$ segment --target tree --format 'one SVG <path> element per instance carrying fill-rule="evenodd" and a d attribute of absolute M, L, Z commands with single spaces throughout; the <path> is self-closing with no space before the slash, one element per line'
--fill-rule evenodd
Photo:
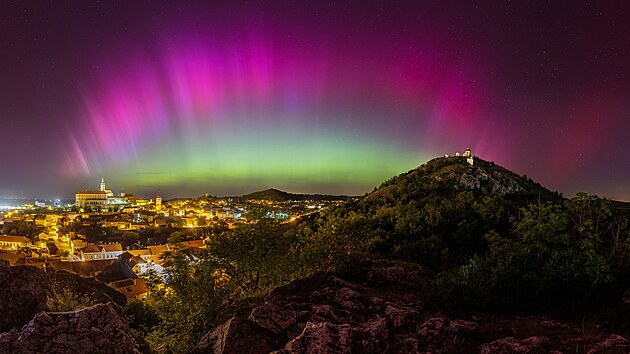
<path fill-rule="evenodd" d="M 167 352 L 180 353 L 187 353 L 192 352 L 200 337 L 209 330 L 218 324 L 227 310 L 228 301 L 234 290 L 231 282 L 222 282 L 220 276 L 222 267 L 215 257 L 210 257 L 207 253 L 196 259 L 188 250 L 180 250 L 165 253 L 165 286 L 153 283 L 149 293 L 147 304 L 154 308 L 159 318 L 159 324 L 153 328 L 147 339 L 155 347 L 160 347 Z"/>
<path fill-rule="evenodd" d="M 243 293 L 254 293 L 260 290 L 267 290 L 291 279 L 291 274 L 295 268 L 290 264 L 296 260 L 291 256 L 290 250 L 295 240 L 295 234 L 289 231 L 291 224 L 283 224 L 273 219 L 263 218 L 252 224 L 243 225 L 230 234 L 212 234 L 209 239 L 207 248 L 210 254 L 222 260 L 226 272 L 236 283 Z"/>
<path fill-rule="evenodd" d="M 302 262 L 314 271 L 321 270 L 335 270 L 339 271 L 346 270 L 358 259 L 366 256 L 383 237 L 385 232 L 380 227 L 379 222 L 355 212 L 351 212 L 342 216 L 331 215 L 318 223 L 316 231 L 300 235 L 305 237 L 301 238 L 300 255 Z"/>
<path fill-rule="evenodd" d="M 168 243 L 173 244 L 177 244 L 182 242 L 185 241 L 186 238 L 184 233 L 180 231 L 176 231 L 171 233 L 167 240 Z"/>
<path fill-rule="evenodd" d="M 602 287 L 613 279 L 612 274 L 601 248 L 602 239 L 593 232 L 596 228 L 587 215 L 599 215 L 598 211 L 579 204 L 585 202 L 581 199 L 576 206 L 572 200 L 564 204 L 533 204 L 521 209 L 521 218 L 512 218 L 512 228 L 506 235 L 493 231 L 486 234 L 489 250 L 485 256 L 473 258 L 464 266 L 444 272 L 436 277 L 434 284 L 436 298 L 446 299 L 445 302 L 462 306 L 473 306 L 489 309 L 508 309 L 549 310 L 556 309 L 561 304 L 568 309 L 579 306 L 596 297 Z"/>
<path fill-rule="evenodd" d="M 132 231 L 125 231 L 122 235 L 122 241 L 123 247 L 129 247 L 138 241 L 140 237 L 139 233 Z"/>

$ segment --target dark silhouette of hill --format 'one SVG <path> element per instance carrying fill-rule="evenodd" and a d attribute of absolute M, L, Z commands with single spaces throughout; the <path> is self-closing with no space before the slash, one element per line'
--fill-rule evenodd
<path fill-rule="evenodd" d="M 226 198 L 237 199 L 244 201 L 255 200 L 259 201 L 264 200 L 276 202 L 295 201 L 341 201 L 356 198 L 356 196 L 336 195 L 310 194 L 302 194 L 285 192 L 274 188 L 271 188 L 266 190 L 254 192 L 249 194 L 237 196 L 229 196 L 221 197 L 210 195 L 206 195 L 199 197 L 193 199 L 198 200 L 204 199 L 209 201 L 213 200 Z M 192 198 L 174 198 L 164 201 L 167 202 L 172 202 L 192 199 Z"/>
<path fill-rule="evenodd" d="M 383 202 L 395 200 L 418 200 L 436 194 L 446 197 L 462 191 L 471 191 L 476 195 L 496 195 L 514 200 L 518 199 L 548 201 L 559 201 L 563 199 L 559 193 L 551 191 L 526 176 L 521 176 L 509 170 L 494 163 L 474 157 L 474 165 L 468 164 L 465 157 L 448 157 L 444 158 L 436 158 L 417 168 L 390 179 L 364 198 L 365 202 Z"/>
<path fill-rule="evenodd" d="M 616 201 L 611 201 L 612 205 L 621 213 L 625 215 L 630 215 L 630 202 Z"/>
<path fill-rule="evenodd" d="M 244 201 L 251 200 L 267 200 L 276 202 L 291 201 L 304 201 L 308 200 L 313 201 L 325 201 L 346 200 L 353 197 L 347 196 L 324 195 L 320 194 L 299 194 L 289 193 L 273 188 L 256 192 L 241 196 L 240 199 Z"/>

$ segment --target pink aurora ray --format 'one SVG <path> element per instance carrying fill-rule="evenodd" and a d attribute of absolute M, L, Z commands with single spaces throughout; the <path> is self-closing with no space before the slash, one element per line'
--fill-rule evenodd
<path fill-rule="evenodd" d="M 118 54 L 104 65 L 102 78 L 85 89 L 78 127 L 72 129 L 72 155 L 67 157 L 68 173 L 75 175 L 90 175 L 110 167 L 139 163 L 144 153 L 167 137 L 189 141 L 211 139 L 230 127 L 274 126 L 290 135 L 306 131 L 315 134 L 341 130 L 349 136 L 366 136 L 374 139 L 374 144 L 398 144 L 411 153 L 440 153 L 459 148 L 471 147 L 487 157 L 499 156 L 492 151 L 500 142 L 488 143 L 480 138 L 492 123 L 483 114 L 481 100 L 487 85 L 479 74 L 480 69 L 456 56 L 446 43 L 412 41 L 396 45 L 383 43 L 377 54 L 373 46 L 346 48 L 325 43 L 318 46 L 258 34 L 249 35 L 238 41 L 223 41 L 192 35 L 189 40 L 169 40 L 152 50 L 136 50 Z"/>

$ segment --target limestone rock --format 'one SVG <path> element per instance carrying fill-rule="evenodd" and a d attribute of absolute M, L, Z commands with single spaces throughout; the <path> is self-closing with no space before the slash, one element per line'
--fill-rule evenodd
<path fill-rule="evenodd" d="M 417 323 L 420 317 L 420 313 L 416 310 L 412 308 L 407 307 L 403 307 L 397 306 L 393 304 L 388 304 L 385 308 L 385 315 L 392 325 L 397 328 L 401 328 L 413 325 Z"/>
<path fill-rule="evenodd" d="M 275 347 L 275 343 L 271 336 L 259 327 L 258 327 L 250 321 L 234 317 L 225 323 L 203 337 L 197 346 L 195 353 L 202 354 L 202 353 L 227 354 L 256 353 L 269 353 Z"/>
<path fill-rule="evenodd" d="M 302 333 L 287 344 L 286 350 L 291 353 L 300 354 L 331 353 L 353 353 L 351 345 L 353 340 L 351 327 L 347 324 L 315 323 L 308 322 L 305 327 Z"/>
<path fill-rule="evenodd" d="M 387 346 L 384 341 L 387 337 L 387 321 L 383 318 L 376 318 L 356 328 L 348 324 L 333 324 L 326 322 L 315 323 L 309 322 L 305 325 L 303 332 L 288 343 L 284 351 L 290 353 L 314 354 L 315 353 L 375 353 L 384 352 Z"/>
<path fill-rule="evenodd" d="M 249 319 L 260 326 L 267 329 L 276 334 L 282 333 L 290 328 L 291 326 L 295 325 L 296 319 L 296 312 L 281 306 L 273 302 L 268 302 L 254 309 L 250 315 Z"/>
<path fill-rule="evenodd" d="M 401 342 L 401 344 L 398 350 L 398 354 L 415 354 L 419 353 L 420 343 L 417 339 L 413 338 L 407 338 Z"/>
<path fill-rule="evenodd" d="M 502 338 L 486 344 L 482 345 L 480 352 L 482 354 L 499 354 L 518 353 L 543 352 L 549 344 L 549 339 L 543 336 L 533 336 L 521 340 L 513 337 Z"/>
<path fill-rule="evenodd" d="M 606 339 L 596 344 L 592 349 L 587 352 L 587 354 L 606 353 L 630 353 L 630 341 L 622 336 L 613 334 Z"/>
<path fill-rule="evenodd" d="M 347 279 L 335 274 L 320 273 L 294 281 L 271 292 L 264 304 L 253 309 L 248 319 L 234 318 L 207 334 L 197 348 L 197 353 L 273 353 L 278 354 L 301 353 L 476 353 L 536 353 L 573 352 L 579 347 L 582 353 L 593 349 L 597 352 L 627 353 L 627 339 L 602 332 L 595 336 L 581 336 L 579 330 L 574 326 L 541 316 L 516 316 L 489 314 L 461 314 L 462 318 L 449 318 L 439 311 L 428 313 L 422 307 L 422 293 L 418 284 L 425 284 L 431 275 L 426 268 L 410 263 L 387 260 L 363 260 L 352 278 Z"/>
<path fill-rule="evenodd" d="M 492 172 L 492 173 L 480 168 L 475 168 L 461 175 L 458 182 L 457 189 L 479 190 L 485 194 L 503 195 L 512 194 L 524 191 L 524 188 L 514 179 L 497 171 Z"/>
<path fill-rule="evenodd" d="M 0 296 L 0 333 L 22 326 L 27 323 L 39 312 L 48 310 L 47 305 L 47 299 L 52 294 L 54 289 L 68 288 L 78 294 L 88 296 L 98 303 L 114 302 L 122 306 L 127 302 L 124 295 L 92 278 L 88 278 L 62 271 L 56 272 L 45 272 L 39 268 L 28 266 L 18 266 L 16 267 L 0 267 L 0 289 L 2 289 L 2 296 Z"/>
<path fill-rule="evenodd" d="M 0 296 L 0 332 L 4 332 L 9 331 L 13 328 L 22 326 L 30 321 L 36 313 L 46 310 L 46 305 L 48 290 L 51 286 L 51 282 L 44 272 L 34 267 L 23 266 L 19 267 L 0 267 L 0 289 L 2 289 L 2 296 Z"/>
<path fill-rule="evenodd" d="M 0 353 L 137 353 L 148 352 L 148 348 L 144 341 L 135 337 L 130 331 L 128 324 L 120 312 L 120 308 L 112 303 L 106 303 L 70 312 L 40 312 L 26 325 L 20 330 L 0 334 Z"/>

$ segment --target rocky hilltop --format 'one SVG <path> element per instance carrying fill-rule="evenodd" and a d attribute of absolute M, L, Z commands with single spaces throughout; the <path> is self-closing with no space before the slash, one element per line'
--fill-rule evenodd
<path fill-rule="evenodd" d="M 121 314 L 121 306 L 125 305 L 127 299 L 124 295 L 92 278 L 87 278 L 71 273 L 59 271 L 45 272 L 39 268 L 28 266 L 11 267 L 7 266 L 0 266 L 0 287 L 2 294 L 0 301 L 0 353 L 135 353 L 149 351 L 144 341 L 132 335 L 126 320 Z M 72 294 L 88 298 L 97 305 L 75 311 L 63 312 L 50 312 L 50 298 L 64 295 L 63 289 L 69 290 Z"/>
<path fill-rule="evenodd" d="M 580 328 L 540 316 L 503 316 L 479 313 L 452 317 L 434 309 L 425 309 L 422 295 L 419 291 L 432 276 L 427 268 L 411 263 L 387 260 L 369 260 L 362 263 L 359 278 L 346 279 L 334 274 L 319 273 L 276 289 L 268 295 L 264 304 L 253 309 L 248 317 L 234 317 L 204 336 L 197 347 L 197 353 L 372 353 L 418 353 L 422 352 L 441 353 L 541 353 L 545 352 L 630 353 L 630 341 L 623 336 L 594 329 Z"/>
<path fill-rule="evenodd" d="M 560 195 L 545 188 L 525 176 L 521 176 L 505 168 L 488 161 L 475 157 L 473 165 L 468 164 L 465 157 L 442 157 L 436 158 L 417 168 L 388 180 L 373 192 L 365 197 L 365 201 L 385 201 L 404 196 L 410 199 L 421 198 L 428 193 L 448 193 L 469 190 L 481 195 L 492 195 L 521 197 L 531 197 L 542 198 L 546 200 L 556 200 L 561 199 Z"/>

